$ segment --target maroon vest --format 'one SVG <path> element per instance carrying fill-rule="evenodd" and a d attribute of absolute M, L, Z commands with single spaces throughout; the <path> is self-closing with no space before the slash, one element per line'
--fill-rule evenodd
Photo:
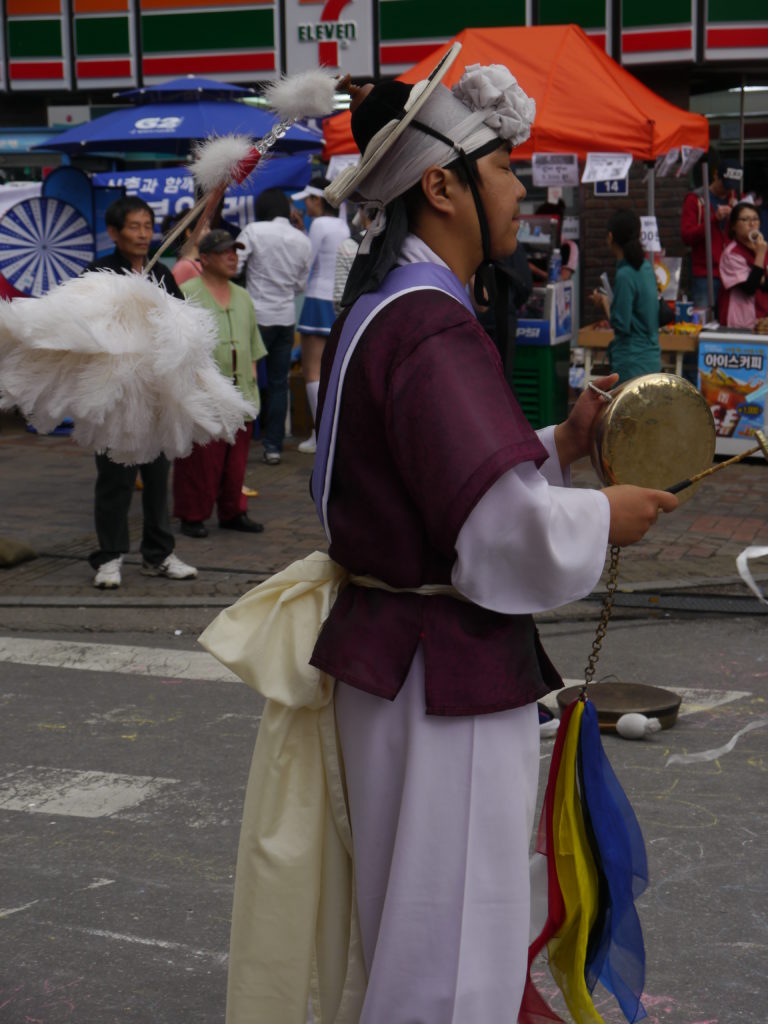
<path fill-rule="evenodd" d="M 368 326 L 350 362 L 342 392 L 328 515 L 331 537 L 329 556 L 355 574 L 371 575 L 395 587 L 417 587 L 426 583 L 450 583 L 458 532 L 476 503 L 503 473 L 526 460 L 540 465 L 548 457 L 504 379 L 497 351 L 477 321 L 459 302 L 436 290 L 415 292 L 392 301 Z M 462 716 L 523 706 L 563 683 L 544 653 L 531 615 L 503 615 L 455 598 L 397 594 L 350 585 L 341 593 L 320 633 L 311 662 L 334 677 L 373 694 L 393 700 L 402 686 L 419 641 L 424 645 L 427 713 Z M 321 412 L 329 372 L 344 318 L 334 327 L 324 353 L 319 402 Z"/>

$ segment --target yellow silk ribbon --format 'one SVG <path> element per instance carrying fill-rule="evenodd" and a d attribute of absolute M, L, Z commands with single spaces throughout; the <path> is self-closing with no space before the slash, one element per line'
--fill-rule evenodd
<path fill-rule="evenodd" d="M 596 918 L 598 903 L 598 881 L 597 872 L 587 837 L 577 782 L 577 765 L 579 737 L 584 705 L 579 701 L 569 721 L 555 792 L 552 833 L 556 867 L 565 907 L 564 923 L 548 945 L 550 970 L 563 995 L 576 1024 L 605 1024 L 596 1010 L 585 981 L 585 966 L 589 934 Z"/>

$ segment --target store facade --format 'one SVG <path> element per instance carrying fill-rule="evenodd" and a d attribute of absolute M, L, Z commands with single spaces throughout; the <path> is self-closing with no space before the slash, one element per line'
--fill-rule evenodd
<path fill-rule="evenodd" d="M 652 66 L 756 69 L 768 58 L 768 8 L 763 0 L 743 0 L 736 8 L 726 0 L 564 0 L 485 0 L 470 10 L 462 0 L 70 0 L 5 0 L 0 67 L 0 89 L 14 93 L 88 92 L 147 84 L 189 73 L 256 83 L 321 64 L 342 69 L 356 77 L 397 75 L 464 27 L 577 23 L 616 60 L 634 70 Z"/>

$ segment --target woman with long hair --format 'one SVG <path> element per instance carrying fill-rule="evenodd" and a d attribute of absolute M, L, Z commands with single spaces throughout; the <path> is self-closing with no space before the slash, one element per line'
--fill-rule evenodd
<path fill-rule="evenodd" d="M 608 347 L 611 369 L 619 374 L 619 383 L 644 374 L 659 371 L 661 367 L 658 332 L 659 322 L 659 296 L 654 273 L 650 263 L 645 257 L 640 240 L 640 219 L 634 211 L 622 209 L 611 214 L 607 226 L 607 244 L 617 261 L 617 269 L 611 299 L 597 290 L 591 294 L 593 303 L 603 309 L 614 331 L 614 338 Z"/>
<path fill-rule="evenodd" d="M 760 210 L 750 202 L 739 202 L 730 213 L 729 225 L 731 240 L 726 246 L 720 260 L 721 291 L 719 297 L 719 321 L 724 326 L 753 330 L 757 318 L 768 316 L 768 286 L 766 274 L 766 255 L 768 244 L 760 229 Z"/>

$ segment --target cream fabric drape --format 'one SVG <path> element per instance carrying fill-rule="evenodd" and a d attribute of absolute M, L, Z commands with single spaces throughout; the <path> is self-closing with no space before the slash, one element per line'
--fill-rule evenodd
<path fill-rule="evenodd" d="M 347 576 L 345 570 L 317 551 L 264 582 L 219 615 L 198 639 L 202 646 L 267 699 L 257 738 L 247 788 L 236 870 L 226 1018 L 227 1024 L 305 1024 L 310 990 L 316 1024 L 357 1024 L 366 984 L 354 892 L 351 834 L 334 717 L 334 681 L 308 664 L 317 634 Z"/>

